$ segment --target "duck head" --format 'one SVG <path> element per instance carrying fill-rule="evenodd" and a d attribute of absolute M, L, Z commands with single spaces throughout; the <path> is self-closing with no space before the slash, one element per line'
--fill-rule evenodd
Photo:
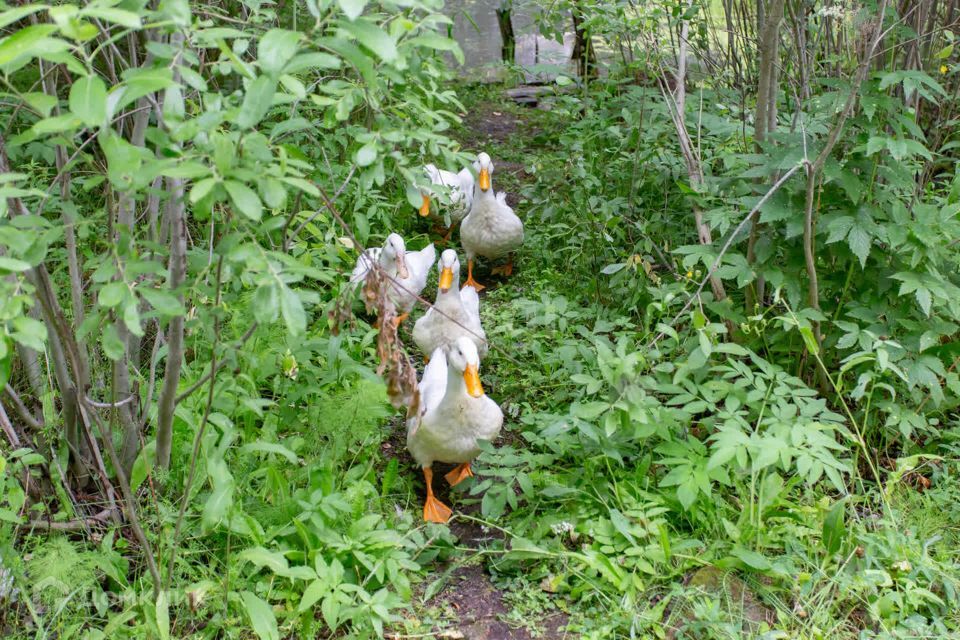
<path fill-rule="evenodd" d="M 485 394 L 479 377 L 479 366 L 480 362 L 477 349 L 473 341 L 465 337 L 459 337 L 449 348 L 447 356 L 448 366 L 462 375 L 468 394 L 475 398 L 480 398 Z"/>
<path fill-rule="evenodd" d="M 478 178 L 477 185 L 480 190 L 484 192 L 489 191 L 491 188 L 494 166 L 490 157 L 486 152 L 480 152 L 474 166 L 478 173 Z"/>
<path fill-rule="evenodd" d="M 452 249 L 446 249 L 441 255 L 438 265 L 440 271 L 439 280 L 439 289 L 440 293 L 447 293 L 454 285 L 455 279 L 459 280 L 460 264 L 456 252 Z"/>
<path fill-rule="evenodd" d="M 387 238 L 381 254 L 381 263 L 385 266 L 395 266 L 398 277 L 402 279 L 410 277 L 405 262 L 405 243 L 403 239 L 399 234 L 391 233 Z"/>

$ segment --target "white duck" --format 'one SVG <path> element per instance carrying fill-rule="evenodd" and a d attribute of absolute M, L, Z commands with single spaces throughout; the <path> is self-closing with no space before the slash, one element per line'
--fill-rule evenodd
<path fill-rule="evenodd" d="M 447 210 L 450 217 L 450 224 L 443 238 L 444 241 L 448 241 L 456 224 L 463 220 L 470 210 L 472 203 L 474 191 L 474 177 L 470 170 L 466 167 L 458 173 L 440 169 L 432 164 L 426 164 L 424 170 L 432 184 L 446 188 L 450 205 Z M 430 215 L 433 192 L 422 192 L 422 202 L 419 212 L 422 217 Z"/>
<path fill-rule="evenodd" d="M 524 231 L 522 222 L 507 203 L 505 193 L 495 194 L 492 184 L 492 177 L 494 166 L 489 155 L 481 151 L 475 165 L 478 170 L 478 178 L 470 211 L 461 224 L 460 237 L 468 262 L 468 278 L 464 286 L 472 286 L 479 291 L 485 288 L 473 279 L 472 272 L 475 256 L 481 256 L 492 259 L 508 255 L 520 247 L 523 241 Z M 493 274 L 500 273 L 508 275 L 512 274 L 513 261 L 511 255 L 506 265 L 493 270 Z"/>
<path fill-rule="evenodd" d="M 442 252 L 437 266 L 440 272 L 438 291 L 434 305 L 415 324 L 413 330 L 413 340 L 424 354 L 432 354 L 436 348 L 450 346 L 461 336 L 469 338 L 475 345 L 481 359 L 487 355 L 488 347 L 479 312 L 479 297 L 475 288 L 467 286 L 459 290 L 460 265 L 456 252 L 450 248 Z"/>
<path fill-rule="evenodd" d="M 436 249 L 432 243 L 420 251 L 407 253 L 403 237 L 391 232 L 382 248 L 371 248 L 361 254 L 350 278 L 350 282 L 354 287 L 365 281 L 374 264 L 378 264 L 394 282 L 390 290 L 389 295 L 400 314 L 395 321 L 398 326 L 414 307 L 418 297 L 426 285 L 427 276 L 436 258 Z"/>
<path fill-rule="evenodd" d="M 479 377 L 479 356 L 473 341 L 461 336 L 447 349 L 437 347 L 425 369 L 419 385 L 420 400 L 418 413 L 408 420 L 407 447 L 423 471 L 427 489 L 427 495 L 423 511 L 424 519 L 431 522 L 446 522 L 453 512 L 434 496 L 432 486 L 432 465 L 434 461 L 459 464 L 444 477 L 452 486 L 473 475 L 469 464 L 480 452 L 478 440 L 493 441 L 500 432 L 503 422 L 503 414 L 497 403 L 485 395 Z"/>

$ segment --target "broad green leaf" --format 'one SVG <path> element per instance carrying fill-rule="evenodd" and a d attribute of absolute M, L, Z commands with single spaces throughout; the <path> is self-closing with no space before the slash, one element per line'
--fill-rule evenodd
<path fill-rule="evenodd" d="M 366 0 L 338 0 L 339 5 L 349 20 L 353 21 L 361 15 L 366 5 Z"/>
<path fill-rule="evenodd" d="M 215 487 L 205 502 L 202 514 L 202 522 L 205 529 L 210 530 L 220 523 L 226 515 L 227 511 L 233 502 L 233 491 L 234 487 L 232 482 L 227 482 Z"/>
<path fill-rule="evenodd" d="M 38 351 L 42 351 L 47 337 L 47 332 L 46 325 L 40 321 L 28 316 L 21 316 L 13 319 L 12 323 L 13 331 L 9 336 L 15 341 L 25 346 Z"/>
<path fill-rule="evenodd" d="M 107 284 L 100 289 L 98 296 L 98 302 L 101 307 L 110 308 L 117 306 L 124 298 L 128 291 L 126 283 L 122 281 L 115 281 Z"/>
<path fill-rule="evenodd" d="M 165 290 L 157 289 L 147 287 L 139 288 L 138 286 L 137 291 L 161 316 L 179 316 L 184 314 L 185 310 L 182 304 L 176 296 Z"/>
<path fill-rule="evenodd" d="M 168 599 L 166 590 L 162 590 L 158 596 L 155 605 L 155 609 L 158 632 L 160 640 L 169 640 L 170 636 L 170 623 Z"/>
<path fill-rule="evenodd" d="M 299 460 L 294 452 L 280 444 L 264 442 L 259 440 L 240 448 L 244 452 L 255 452 L 280 455 L 292 464 L 297 464 Z"/>
<path fill-rule="evenodd" d="M 29 15 L 48 8 L 48 5 L 42 4 L 29 4 L 19 7 L 15 7 L 0 13 L 0 29 L 20 20 Z"/>
<path fill-rule="evenodd" d="M 374 142 L 370 142 L 359 148 L 355 156 L 355 161 L 359 167 L 365 167 L 370 165 L 377 159 L 377 147 Z"/>
<path fill-rule="evenodd" d="M 21 272 L 29 270 L 31 268 L 30 264 L 21 260 L 4 256 L 0 256 L 0 271 L 13 272 Z"/>
<path fill-rule="evenodd" d="M 772 566 L 769 560 L 761 554 L 755 551 L 740 547 L 733 550 L 733 555 L 738 558 L 751 568 L 761 571 L 769 570 Z"/>
<path fill-rule="evenodd" d="M 75 115 L 88 127 L 96 127 L 104 125 L 107 115 L 107 90 L 103 81 L 97 75 L 76 79 L 72 86 L 69 95 L 69 103 L 70 111 Z"/>
<path fill-rule="evenodd" d="M 62 51 L 68 49 L 70 45 L 64 41 L 47 37 L 58 29 L 54 24 L 37 24 L 25 27 L 16 31 L 11 35 L 0 40 L 0 66 L 5 65 L 21 57 L 31 58 L 42 53 L 49 53 L 55 51 Z"/>
<path fill-rule="evenodd" d="M 385 62 L 391 63 L 397 59 L 398 55 L 396 44 L 391 36 L 374 23 L 363 18 L 352 22 L 340 22 L 339 26 L 355 37 L 358 43 L 370 50 Z"/>
<path fill-rule="evenodd" d="M 800 326 L 799 329 L 807 350 L 814 356 L 818 355 L 819 351 L 819 345 L 814 334 L 812 329 L 808 326 Z"/>
<path fill-rule="evenodd" d="M 263 207 L 259 197 L 254 191 L 242 183 L 231 180 L 227 180 L 224 185 L 236 209 L 246 217 L 254 221 L 258 221 L 262 216 Z"/>
<path fill-rule="evenodd" d="M 241 560 L 249 561 L 261 569 L 265 567 L 274 573 L 279 573 L 287 570 L 289 565 L 287 559 L 282 553 L 271 551 L 263 547 L 256 547 L 245 549 L 240 555 Z"/>
<path fill-rule="evenodd" d="M 309 609 L 318 601 L 330 592 L 330 588 L 325 580 L 319 579 L 314 581 L 304 590 L 298 607 L 298 611 L 303 612 Z"/>
<path fill-rule="evenodd" d="M 44 118 L 49 116 L 53 108 L 58 102 L 57 98 L 42 92 L 28 92 L 21 95 L 29 106 L 40 114 Z"/>
<path fill-rule="evenodd" d="M 872 243 L 872 237 L 866 229 L 858 225 L 853 225 L 847 236 L 847 241 L 851 250 L 858 258 L 862 268 L 865 268 L 867 259 L 869 255 Z"/>
<path fill-rule="evenodd" d="M 342 65 L 341 60 L 335 56 L 327 53 L 319 52 L 313 52 L 296 55 L 286 66 L 285 73 L 293 74 L 304 70 L 325 69 L 339 69 Z"/>
<path fill-rule="evenodd" d="M 118 361 L 124 356 L 125 350 L 124 342 L 120 338 L 114 323 L 107 323 L 101 334 L 101 345 L 106 356 L 112 360 Z"/>
<path fill-rule="evenodd" d="M 926 288 L 922 287 L 918 287 L 915 291 L 915 296 L 917 301 L 924 313 L 929 317 L 932 304 L 932 296 L 930 291 Z"/>
<path fill-rule="evenodd" d="M 252 302 L 254 318 L 260 323 L 266 324 L 274 321 L 278 317 L 279 311 L 279 306 L 278 285 L 272 280 L 262 283 L 255 291 Z"/>
<path fill-rule="evenodd" d="M 283 285 L 281 289 L 280 301 L 281 313 L 288 330 L 294 336 L 302 334 L 306 328 L 306 315 L 299 296 L 296 292 L 285 285 Z"/>
<path fill-rule="evenodd" d="M 189 200 L 191 204 L 195 204 L 207 196 L 220 181 L 218 178 L 212 177 L 195 182 L 191 190 L 189 196 Z"/>
<path fill-rule="evenodd" d="M 276 89 L 277 80 L 268 75 L 261 75 L 251 82 L 245 94 L 236 123 L 241 129 L 250 129 L 260 122 L 270 108 Z"/>
<path fill-rule="evenodd" d="M 406 40 L 405 43 L 441 51 L 450 51 L 460 65 L 464 63 L 464 55 L 462 50 L 456 40 L 441 35 L 436 33 L 426 33 Z M 558 84 L 561 84 L 558 79 Z"/>
<path fill-rule="evenodd" d="M 828 513 L 823 522 L 822 539 L 823 544 L 828 554 L 833 555 L 839 551 L 843 543 L 846 536 L 845 515 L 845 503 L 842 499 L 834 505 Z"/>
<path fill-rule="evenodd" d="M 93 17 L 131 29 L 139 29 L 143 26 L 139 15 L 133 12 L 112 7 L 101 7 L 94 4 L 81 9 L 80 15 Z"/>
<path fill-rule="evenodd" d="M 280 640 L 277 622 L 272 609 L 269 604 L 254 594 L 248 591 L 241 592 L 242 601 L 253 630 L 261 640 Z"/>
<path fill-rule="evenodd" d="M 123 315 L 123 321 L 128 330 L 134 335 L 138 337 L 143 337 L 144 333 L 139 312 L 138 302 L 136 298 L 131 296 L 124 308 Z"/>
<path fill-rule="evenodd" d="M 154 467 L 156 455 L 156 440 L 150 440 L 143 448 L 138 455 L 132 467 L 130 475 L 130 485 L 132 490 L 136 491 L 149 475 Z"/>
<path fill-rule="evenodd" d="M 260 40 L 258 47 L 258 63 L 262 71 L 276 77 L 297 52 L 300 33 L 283 29 L 271 29 L 264 34 Z"/>

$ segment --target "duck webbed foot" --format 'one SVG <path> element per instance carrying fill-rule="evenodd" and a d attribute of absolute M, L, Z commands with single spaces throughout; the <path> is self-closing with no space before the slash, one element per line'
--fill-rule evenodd
<path fill-rule="evenodd" d="M 468 461 L 459 465 L 447 474 L 445 476 L 446 481 L 452 486 L 455 486 L 464 480 L 469 477 L 473 477 L 470 464 Z"/>
<path fill-rule="evenodd" d="M 468 261 L 468 278 L 464 284 L 463 287 L 471 286 L 475 288 L 478 293 L 486 287 L 482 285 L 474 279 L 472 273 L 474 261 L 470 258 Z"/>
<path fill-rule="evenodd" d="M 512 275 L 513 271 L 513 257 L 511 256 L 505 264 L 501 266 L 493 268 L 491 272 L 494 275 L 503 275 L 508 277 Z"/>

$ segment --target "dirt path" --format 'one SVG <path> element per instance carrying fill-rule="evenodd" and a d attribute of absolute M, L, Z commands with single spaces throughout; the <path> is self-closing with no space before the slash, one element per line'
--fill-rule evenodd
<path fill-rule="evenodd" d="M 542 619 L 530 619 L 529 613 L 522 623 L 510 616 L 514 607 L 492 580 L 481 554 L 471 559 L 466 551 L 460 567 L 439 567 L 432 579 L 441 578 L 445 580 L 438 592 L 422 604 L 423 609 L 443 618 L 447 622 L 433 629 L 436 638 L 460 638 L 466 640 L 521 640 L 574 638 L 564 630 L 568 620 L 566 614 L 556 610 L 542 612 Z M 505 161 L 496 149 L 509 145 L 526 145 L 530 138 L 521 111 L 491 102 L 480 102 L 464 118 L 464 129 L 461 139 L 464 148 L 470 151 L 486 150 L 494 158 L 496 187 L 508 191 L 508 204 L 516 207 L 519 197 L 516 187 L 530 180 L 522 163 Z M 450 524 L 451 531 L 457 538 L 460 546 L 481 552 L 493 542 L 500 543 L 501 538 L 473 520 L 455 518 Z M 454 498 L 455 512 L 478 516 L 479 504 L 458 505 Z M 446 483 L 439 483 L 436 489 L 440 499 L 450 504 Z M 437 465 L 436 474 L 441 476 L 447 469 L 442 465 Z M 444 571 L 451 571 L 444 579 Z"/>

